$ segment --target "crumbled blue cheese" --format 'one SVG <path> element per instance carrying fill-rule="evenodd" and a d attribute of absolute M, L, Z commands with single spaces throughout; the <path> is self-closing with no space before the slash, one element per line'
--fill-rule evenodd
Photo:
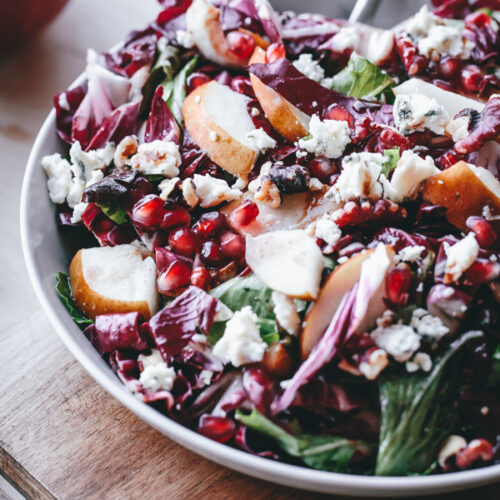
<path fill-rule="evenodd" d="M 452 138 L 455 143 L 463 139 L 469 135 L 469 117 L 463 116 L 458 118 L 450 120 L 446 127 L 446 131 Z"/>
<path fill-rule="evenodd" d="M 474 233 L 471 232 L 464 238 L 453 245 L 445 247 L 446 255 L 447 256 L 445 270 L 445 282 L 456 282 L 468 268 L 474 263 L 478 256 L 479 252 L 479 246 L 475 237 Z"/>
<path fill-rule="evenodd" d="M 406 150 L 403 153 L 393 173 L 390 181 L 384 176 L 380 177 L 384 188 L 384 197 L 395 202 L 401 202 L 407 198 L 411 198 L 416 192 L 420 184 L 427 179 L 439 173 L 439 169 L 435 165 L 432 157 L 428 156 L 424 159 L 421 158 L 411 150 Z"/>
<path fill-rule="evenodd" d="M 273 291 L 271 296 L 274 306 L 273 311 L 276 317 L 278 323 L 288 334 L 295 335 L 299 334 L 301 321 L 297 309 L 297 307 L 293 298 L 280 292 Z"/>
<path fill-rule="evenodd" d="M 400 250 L 396 256 L 396 260 L 400 262 L 416 262 L 420 258 L 422 254 L 426 249 L 426 247 L 418 245 L 416 246 L 408 246 Z"/>
<path fill-rule="evenodd" d="M 142 365 L 143 369 L 140 374 L 139 381 L 144 388 L 152 392 L 156 392 L 161 390 L 170 391 L 172 390 L 176 376 L 174 368 L 168 366 L 162 358 L 158 350 L 153 349 L 151 355 L 148 356 L 141 354 L 138 359 Z"/>
<path fill-rule="evenodd" d="M 396 127 L 402 134 L 407 135 L 413 132 L 429 129 L 439 135 L 444 135 L 447 124 L 450 120 L 450 116 L 442 105 L 434 98 L 430 98 L 423 94 L 416 94 L 408 95 L 399 93 L 396 97 L 393 109 L 394 122 Z"/>
<path fill-rule="evenodd" d="M 314 236 L 322 240 L 329 245 L 334 246 L 342 236 L 341 230 L 336 223 L 332 220 L 330 216 L 326 215 L 316 221 L 315 226 Z"/>
<path fill-rule="evenodd" d="M 413 311 L 410 326 L 412 326 L 418 334 L 428 339 L 437 340 L 446 335 L 450 332 L 449 328 L 445 325 L 443 323 L 439 317 L 433 315 L 425 309 L 421 308 L 418 308 Z"/>
<path fill-rule="evenodd" d="M 347 145 L 351 142 L 349 126 L 346 121 L 328 120 L 322 120 L 315 114 L 310 121 L 309 128 L 310 136 L 300 139 L 298 143 L 299 147 L 307 151 L 316 155 L 322 155 L 328 158 L 333 159 L 339 158 L 343 153 Z"/>
<path fill-rule="evenodd" d="M 195 193 L 199 201 L 201 207 L 206 208 L 216 206 L 223 202 L 239 199 L 242 195 L 241 190 L 231 188 L 225 180 L 216 178 L 209 175 L 203 175 L 195 174 L 192 180 L 195 188 Z"/>
<path fill-rule="evenodd" d="M 136 154 L 130 158 L 130 166 L 137 171 L 147 175 L 163 175 L 166 177 L 174 177 L 179 175 L 179 167 L 182 162 L 179 147 L 176 143 L 169 141 L 156 140 L 151 142 L 140 144 Z"/>
<path fill-rule="evenodd" d="M 386 327 L 379 327 L 372 331 L 371 335 L 377 346 L 383 349 L 394 358 L 397 362 L 405 362 L 411 359 L 420 347 L 421 338 L 414 330 L 411 326 L 400 324 L 394 324 Z"/>
<path fill-rule="evenodd" d="M 268 149 L 274 149 L 276 146 L 276 141 L 265 132 L 262 128 L 258 128 L 251 131 L 247 133 L 246 137 L 250 143 L 256 151 L 264 152 Z"/>
<path fill-rule="evenodd" d="M 92 171 L 105 169 L 110 164 L 114 157 L 115 149 L 113 144 L 109 143 L 103 148 L 95 150 L 83 151 L 79 142 L 77 141 L 70 147 L 70 157 L 74 172 L 75 177 L 83 176 L 88 180 Z"/>
<path fill-rule="evenodd" d="M 325 76 L 325 72 L 318 62 L 313 58 L 311 54 L 301 54 L 297 60 L 293 61 L 295 68 L 307 77 L 317 82 L 321 82 Z"/>
<path fill-rule="evenodd" d="M 383 191 L 381 184 L 379 182 L 382 166 L 385 161 L 384 156 L 378 153 L 354 153 L 346 157 L 342 161 L 342 171 L 337 181 L 328 193 L 328 196 L 333 196 L 338 203 L 360 198 L 366 198 L 377 199 L 381 198 Z"/>
<path fill-rule="evenodd" d="M 72 180 L 72 174 L 69 162 L 57 153 L 43 157 L 42 166 L 48 178 L 47 183 L 50 198 L 53 203 L 60 204 L 65 202 L 71 186 Z"/>
<path fill-rule="evenodd" d="M 233 366 L 238 367 L 243 365 L 262 361 L 266 347 L 266 345 L 261 338 L 259 328 L 257 324 L 258 318 L 252 310 L 251 306 L 245 306 L 239 311 L 235 312 L 232 318 L 228 321 L 223 335 L 215 345 L 213 349 L 213 354 L 223 362 L 232 364 Z"/>
<path fill-rule="evenodd" d="M 410 361 L 407 361 L 405 365 L 406 369 L 409 373 L 413 373 L 421 370 L 425 372 L 429 372 L 432 368 L 432 360 L 428 353 L 418 352 L 414 356 Z"/>

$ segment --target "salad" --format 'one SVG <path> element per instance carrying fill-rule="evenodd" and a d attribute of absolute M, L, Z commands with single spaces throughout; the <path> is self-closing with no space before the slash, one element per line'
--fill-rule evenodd
<path fill-rule="evenodd" d="M 118 49 L 101 55 L 89 50 L 84 78 L 55 97 L 56 127 L 64 152 L 43 157 L 42 164 L 61 233 L 75 251 L 68 271 L 56 274 L 57 293 L 86 336 L 136 398 L 206 437 L 269 459 L 335 472 L 399 476 L 460 471 L 500 461 L 500 143 L 500 6 L 497 0 L 435 0 L 394 31 L 311 14 L 277 13 L 267 0 L 161 0 L 162 11 L 147 28 L 131 33 Z"/>

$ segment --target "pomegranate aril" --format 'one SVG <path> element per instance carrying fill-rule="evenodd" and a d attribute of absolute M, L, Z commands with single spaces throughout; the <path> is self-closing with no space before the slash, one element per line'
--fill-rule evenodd
<path fill-rule="evenodd" d="M 393 149 L 399 147 L 401 153 L 411 147 L 409 140 L 404 136 L 396 131 L 389 128 L 381 130 L 380 139 L 383 149 Z"/>
<path fill-rule="evenodd" d="M 445 57 L 440 60 L 439 65 L 439 71 L 442 76 L 446 78 L 450 78 L 456 75 L 460 70 L 462 65 L 461 60 L 455 57 Z"/>
<path fill-rule="evenodd" d="M 171 206 L 166 206 L 160 223 L 160 229 L 166 230 L 178 226 L 189 226 L 191 222 L 191 217 L 189 213 L 185 208 L 175 205 L 169 205 Z"/>
<path fill-rule="evenodd" d="M 248 59 L 254 51 L 255 46 L 255 42 L 252 36 L 248 34 L 237 31 L 232 31 L 227 34 L 226 39 L 229 45 L 232 52 L 242 59 Z"/>
<path fill-rule="evenodd" d="M 208 265 L 215 266 L 219 265 L 224 262 L 225 258 L 220 249 L 218 244 L 213 241 L 207 241 L 202 244 L 200 252 L 200 256 L 203 261 Z"/>
<path fill-rule="evenodd" d="M 244 257 L 245 253 L 245 240 L 239 235 L 229 231 L 227 231 L 221 234 L 220 241 L 220 246 L 222 254 L 226 257 L 233 260 L 238 260 Z"/>
<path fill-rule="evenodd" d="M 331 161 L 324 157 L 316 157 L 307 164 L 307 167 L 310 173 L 311 177 L 317 178 L 320 180 L 324 180 L 328 178 L 336 172 L 337 168 L 334 162 Z"/>
<path fill-rule="evenodd" d="M 231 89 L 239 93 L 246 95 L 255 99 L 255 95 L 249 78 L 240 75 L 233 78 L 230 85 Z"/>
<path fill-rule="evenodd" d="M 213 237 L 223 229 L 225 224 L 225 219 L 223 215 L 219 212 L 213 211 L 215 212 L 208 212 L 202 215 L 197 222 L 193 225 L 192 229 L 201 239 L 205 240 Z"/>
<path fill-rule="evenodd" d="M 198 432 L 203 435 L 218 442 L 223 443 L 231 439 L 235 433 L 236 429 L 236 425 L 233 420 L 227 417 L 222 417 L 205 414 L 200 417 L 198 428 Z"/>
<path fill-rule="evenodd" d="M 281 43 L 276 43 L 271 44 L 266 51 L 266 62 L 271 63 L 286 57 L 286 53 L 285 46 Z"/>
<path fill-rule="evenodd" d="M 335 104 L 328 108 L 325 113 L 324 116 L 325 119 L 341 121 L 344 121 L 348 123 L 349 127 L 352 127 L 354 124 L 354 118 L 352 114 L 343 107 L 337 104 Z"/>
<path fill-rule="evenodd" d="M 411 276 L 409 268 L 405 265 L 394 269 L 389 272 L 386 278 L 385 286 L 387 299 L 393 304 L 399 306 L 406 304 L 408 297 L 408 293 L 411 282 Z"/>
<path fill-rule="evenodd" d="M 194 90 L 198 87 L 210 81 L 210 77 L 203 73 L 198 72 L 194 72 L 189 76 L 187 80 L 187 84 L 188 92 L 190 92 Z"/>
<path fill-rule="evenodd" d="M 259 213 L 259 209 L 255 202 L 249 200 L 245 200 L 232 211 L 229 216 L 231 224 L 237 227 L 244 227 L 252 223 L 257 217 Z"/>
<path fill-rule="evenodd" d="M 191 269 L 186 263 L 180 260 L 176 260 L 162 273 L 161 273 L 157 279 L 157 288 L 160 293 L 167 293 L 189 284 L 191 276 Z"/>
<path fill-rule="evenodd" d="M 164 201 L 158 196 L 150 193 L 140 200 L 134 205 L 131 216 L 132 220 L 147 227 L 152 227 L 158 224 L 161 220 L 163 216 Z"/>
<path fill-rule="evenodd" d="M 471 216 L 467 219 L 466 224 L 467 228 L 474 232 L 477 241 L 480 247 L 487 248 L 493 245 L 497 239 L 497 235 L 490 223 L 482 217 L 478 216 Z"/>
<path fill-rule="evenodd" d="M 482 73 L 479 67 L 474 65 L 467 65 L 462 69 L 461 74 L 461 79 L 462 85 L 465 91 L 472 93 L 477 92 L 480 88 L 482 83 L 483 77 Z"/>
<path fill-rule="evenodd" d="M 183 227 L 174 229 L 170 232 L 169 237 L 169 244 L 174 251 L 175 252 L 181 255 L 189 257 L 193 256 L 198 251 L 199 247 L 199 240 L 197 236 L 193 233 L 191 229 Z"/>
<path fill-rule="evenodd" d="M 155 250 L 155 256 L 156 266 L 159 273 L 160 273 L 167 269 L 174 261 L 179 260 L 177 256 L 170 250 L 166 248 L 161 247 L 157 247 Z"/>
<path fill-rule="evenodd" d="M 472 28 L 476 27 L 479 28 L 483 28 L 490 25 L 492 20 L 490 16 L 484 11 L 479 10 L 470 14 L 465 17 L 465 24 L 466 28 Z"/>
<path fill-rule="evenodd" d="M 211 278 L 209 272 L 203 267 L 195 267 L 192 272 L 191 277 L 191 284 L 204 290 L 208 290 L 210 284 Z"/>
<path fill-rule="evenodd" d="M 500 263 L 484 259 L 477 259 L 465 272 L 466 279 L 470 284 L 474 286 L 478 286 L 483 284 L 488 283 L 496 279 L 500 276 Z"/>

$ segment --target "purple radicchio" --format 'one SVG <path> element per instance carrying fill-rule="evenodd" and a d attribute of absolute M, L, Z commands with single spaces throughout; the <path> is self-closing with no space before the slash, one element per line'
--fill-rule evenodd
<path fill-rule="evenodd" d="M 432 0 L 432 4 L 435 6 L 434 13 L 439 16 L 447 18 L 462 19 L 471 12 L 481 8 L 490 8 L 494 10 L 500 10 L 500 5 L 498 0 Z"/>
<path fill-rule="evenodd" d="M 218 301 L 199 288 L 191 286 L 189 288 L 149 320 L 145 327 L 155 343 L 163 358 L 168 361 L 179 354 L 198 330 L 207 335 L 214 321 Z"/>
<path fill-rule="evenodd" d="M 168 141 L 172 141 L 178 144 L 180 140 L 180 133 L 179 128 L 171 112 L 163 98 L 163 86 L 158 86 L 154 94 L 151 106 L 151 110 L 147 120 L 144 135 L 145 142 L 152 142 L 156 140 Z"/>
<path fill-rule="evenodd" d="M 62 140 L 68 143 L 71 143 L 72 127 L 73 120 L 75 113 L 79 107 L 87 92 L 87 81 L 83 84 L 61 92 L 54 96 L 54 106 L 56 113 L 56 127 L 57 133 Z"/>

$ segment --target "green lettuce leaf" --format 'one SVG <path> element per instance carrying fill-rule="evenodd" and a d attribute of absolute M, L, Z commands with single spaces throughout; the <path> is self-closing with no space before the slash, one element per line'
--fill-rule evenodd
<path fill-rule="evenodd" d="M 489 385 L 495 387 L 500 387 L 500 344 L 493 353 L 492 360 L 492 364 L 491 371 L 489 379 Z"/>
<path fill-rule="evenodd" d="M 250 414 L 245 414 L 239 409 L 236 413 L 236 418 L 250 429 L 274 439 L 281 449 L 289 455 L 300 459 L 311 468 L 335 472 L 355 472 L 355 467 L 351 462 L 356 452 L 362 449 L 373 450 L 374 446 L 365 442 L 350 440 L 342 437 L 302 434 L 292 435 L 254 409 Z"/>
<path fill-rule="evenodd" d="M 385 160 L 382 166 L 381 173 L 388 177 L 391 171 L 395 169 L 400 159 L 400 149 L 401 148 L 397 147 L 393 149 L 384 150 L 384 154 Z"/>
<path fill-rule="evenodd" d="M 173 79 L 167 76 L 167 77 L 162 84 L 164 90 L 163 97 L 179 125 L 183 125 L 183 120 L 181 111 L 186 95 L 186 83 L 189 76 L 194 70 L 198 62 L 198 56 L 195 56 L 186 63 Z"/>
<path fill-rule="evenodd" d="M 116 203 L 110 203 L 104 202 L 95 204 L 102 210 L 104 214 L 114 222 L 119 225 L 121 225 L 127 222 L 127 215 L 125 209 L 120 204 Z"/>
<path fill-rule="evenodd" d="M 85 326 L 93 323 L 93 321 L 81 313 L 77 307 L 73 297 L 68 275 L 62 272 L 58 272 L 55 277 L 56 279 L 56 292 L 61 301 L 68 311 L 75 323 L 81 326 Z"/>
<path fill-rule="evenodd" d="M 395 84 L 394 80 L 382 70 L 368 60 L 353 52 L 346 67 L 332 78 L 332 89 L 352 97 L 368 99 L 376 98 L 383 94 L 390 98 L 390 90 Z"/>
<path fill-rule="evenodd" d="M 388 476 L 422 474 L 426 472 L 435 460 L 443 440 L 452 433 L 456 423 L 457 415 L 454 407 L 460 386 L 460 380 L 456 374 L 460 361 L 460 352 L 467 343 L 482 336 L 482 332 L 468 332 L 453 342 L 441 358 L 435 360 L 431 373 L 418 372 L 411 374 L 404 371 L 395 371 L 381 376 L 378 380 L 380 393 L 381 415 L 381 425 L 380 440 L 375 473 L 379 475 Z"/>

